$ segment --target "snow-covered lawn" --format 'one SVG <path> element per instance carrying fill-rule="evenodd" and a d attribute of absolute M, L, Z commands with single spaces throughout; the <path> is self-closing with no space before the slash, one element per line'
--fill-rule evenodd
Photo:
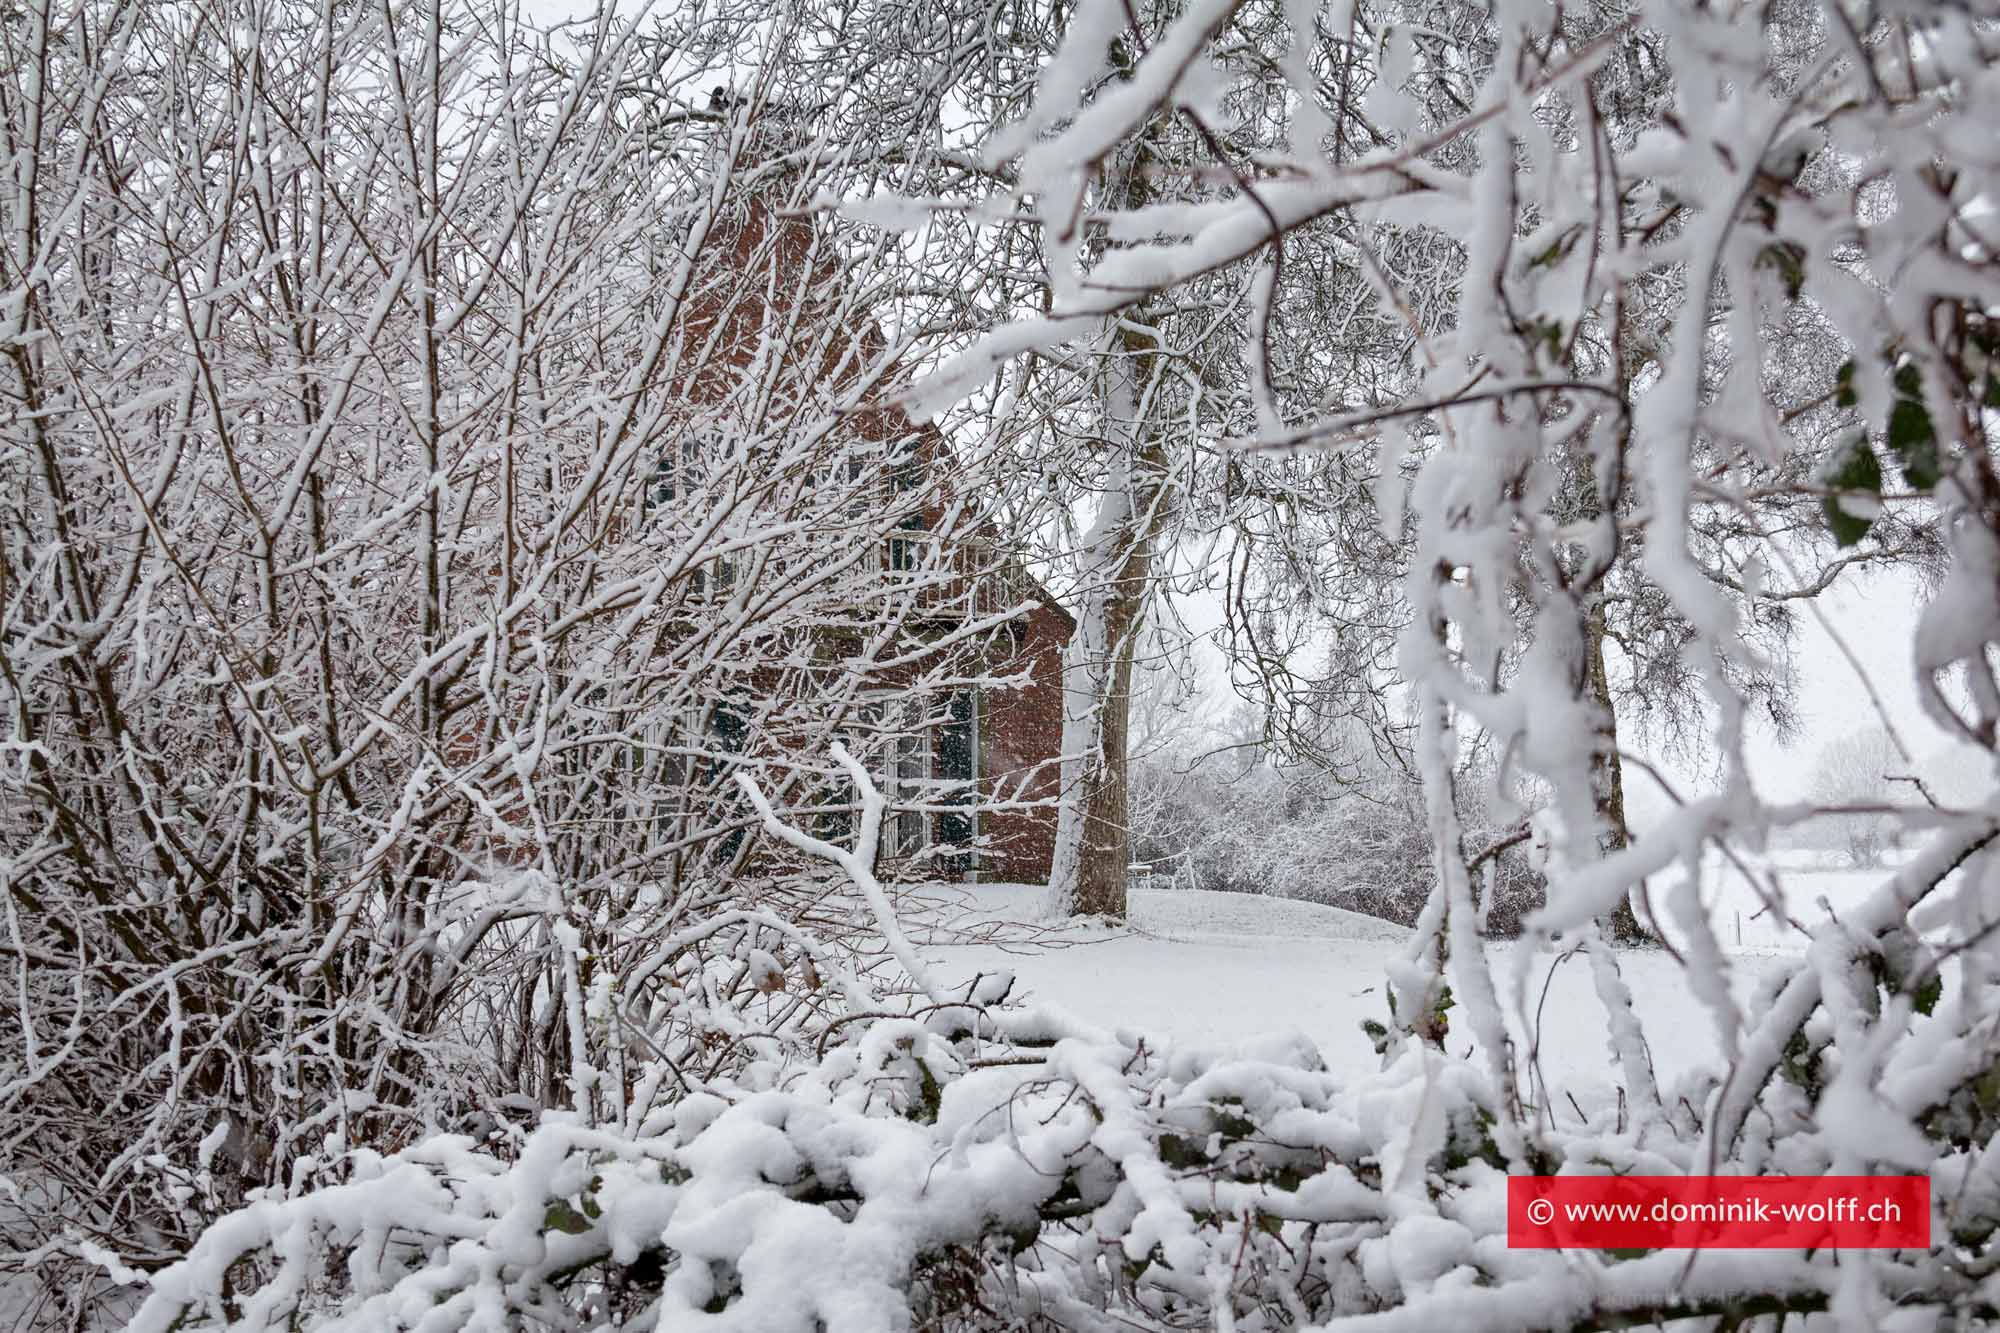
<path fill-rule="evenodd" d="M 1807 932 L 1858 905 L 1894 873 L 1894 867 L 1856 868 L 1799 863 L 1791 864 L 1736 865 L 1711 856 L 1704 864 L 1702 894 L 1714 931 L 1726 950 L 1758 952 L 1803 952 Z M 1658 905 L 1660 917 L 1671 920 L 1664 903 Z M 1680 934 L 1669 924 L 1669 937 L 1678 940 Z M 1781 911 L 1770 910 L 1774 902 Z"/>
<path fill-rule="evenodd" d="M 1386 1020 L 1384 969 L 1407 945 L 1410 932 L 1375 918 L 1300 901 L 1188 890 L 1134 890 L 1129 925 L 1118 930 L 1090 924 L 1057 927 L 1032 920 L 1040 891 L 1032 886 L 986 885 L 929 890 L 952 909 L 937 913 L 924 952 L 944 976 L 967 981 L 980 970 L 1016 973 L 1015 997 L 1046 1004 L 1107 1029 L 1130 1028 L 1176 1043 L 1244 1049 L 1303 1034 L 1335 1072 L 1359 1075 L 1380 1067 L 1361 1023 Z M 1547 955 L 1533 960 L 1526 1015 L 1508 1015 L 1517 1050 L 1526 1053 L 1537 1007 L 1541 1017 L 1541 1068 L 1560 1116 L 1570 1095 L 1587 1107 L 1611 1095 L 1618 1082 L 1588 960 Z M 1651 1035 L 1653 1063 L 1663 1092 L 1684 1072 L 1719 1061 L 1714 1024 L 1670 956 L 1658 950 L 1625 950 L 1617 958 Z M 1731 955 L 1733 989 L 1742 1004 L 1758 978 L 1783 963 L 1767 951 Z M 1497 980 L 1505 987 L 1520 945 L 1495 945 Z M 972 929 L 979 942 L 948 943 L 949 927 Z M 1471 1036 L 1456 1030 L 1449 1048 L 1470 1052 Z"/>

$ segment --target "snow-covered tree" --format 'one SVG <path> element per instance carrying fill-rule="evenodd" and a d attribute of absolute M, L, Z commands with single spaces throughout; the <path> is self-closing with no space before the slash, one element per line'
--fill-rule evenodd
<path fill-rule="evenodd" d="M 1880 726 L 1847 734 L 1822 745 L 1812 757 L 1811 799 L 1819 805 L 1846 811 L 1828 819 L 1821 832 L 1831 837 L 1850 862 L 1858 866 L 1879 865 L 1891 839 L 1900 838 L 1901 828 L 1891 811 L 1900 801 L 1917 795 L 1912 786 L 1899 786 L 1898 780 L 1914 782 L 1913 766 L 1903 757 L 1895 737 L 1886 729 Z"/>

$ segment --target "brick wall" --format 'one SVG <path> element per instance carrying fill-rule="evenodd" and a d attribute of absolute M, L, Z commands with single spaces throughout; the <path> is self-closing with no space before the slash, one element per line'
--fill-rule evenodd
<path fill-rule="evenodd" d="M 1032 679 L 1024 689 L 986 691 L 980 720 L 983 787 L 988 796 L 1003 792 L 1029 799 L 1053 799 L 1060 790 L 1059 760 L 1063 727 L 1063 655 L 1074 621 L 1052 602 L 1044 601 L 1019 622 L 1018 646 L 1010 661 L 993 665 L 996 673 L 1029 669 Z M 1053 804 L 1036 809 L 992 812 L 981 816 L 981 832 L 991 839 L 992 847 L 981 855 L 980 878 L 987 881 L 1046 883 L 1053 854 L 1057 814 Z"/>
<path fill-rule="evenodd" d="M 707 236 L 706 280 L 697 283 L 681 315 L 688 346 L 708 348 L 701 371 L 671 382 L 671 390 L 697 411 L 718 408 L 729 395 L 731 369 L 748 369 L 776 336 L 785 380 L 838 389 L 884 348 L 880 330 L 867 320 L 802 355 L 785 335 L 792 329 L 823 335 L 841 275 L 830 256 L 817 252 L 812 219 L 778 214 L 759 197 L 727 208 Z M 956 605 L 956 614 L 986 615 L 1026 599 L 1039 603 L 1006 633 L 993 635 L 994 648 L 976 669 L 993 676 L 1030 673 L 1025 689 L 981 691 L 978 733 L 982 794 L 1004 793 L 1010 800 L 1052 800 L 1058 792 L 1063 707 L 1062 656 L 1074 622 L 1018 566 L 1009 561 L 1003 578 L 986 573 L 975 588 L 957 580 L 936 589 L 935 601 Z M 951 450 L 935 425 L 913 423 L 896 404 L 871 395 L 845 417 L 850 437 L 908 451 L 930 487 L 942 480 L 943 490 L 925 503 L 918 535 L 937 527 L 952 500 Z M 978 857 L 978 878 L 989 881 L 1046 882 L 1053 852 L 1057 811 L 1052 806 L 980 814 L 978 830 L 987 846 Z M 983 525 L 954 536 L 951 570 L 991 569 L 999 535 Z M 867 688 L 892 691 L 921 673 L 921 665 L 871 674 Z M 751 737 L 750 751 L 784 743 L 775 737 Z M 946 609 L 925 604 L 921 616 Z"/>

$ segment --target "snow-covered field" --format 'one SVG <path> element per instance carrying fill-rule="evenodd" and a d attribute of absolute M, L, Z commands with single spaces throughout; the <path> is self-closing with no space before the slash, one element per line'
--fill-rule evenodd
<path fill-rule="evenodd" d="M 1180 1043 L 1241 1049 L 1298 1034 L 1315 1044 L 1331 1070 L 1359 1075 L 1380 1066 L 1361 1023 L 1386 1020 L 1384 969 L 1407 946 L 1409 931 L 1371 917 L 1299 901 L 1188 890 L 1134 890 L 1128 926 L 1116 930 L 1093 924 L 1056 927 L 1033 920 L 1040 890 L 1024 885 L 984 885 L 935 890 L 955 908 L 941 916 L 982 936 L 978 943 L 950 943 L 944 930 L 932 930 L 925 956 L 949 978 L 969 980 L 978 971 L 1010 970 L 1017 976 L 1016 997 L 1047 1004 L 1107 1029 L 1128 1028 Z M 1572 1096 L 1586 1107 L 1612 1095 L 1617 1082 L 1588 959 L 1546 955 L 1530 960 L 1527 1003 L 1508 1017 L 1517 1051 L 1529 1051 L 1539 1010 L 1541 1071 L 1559 1108 Z M 1683 1073 L 1718 1060 L 1713 1020 L 1691 992 L 1673 959 L 1660 950 L 1626 950 L 1617 959 L 1646 1021 L 1654 1067 L 1664 1091 Z M 1783 965 L 1770 944 L 1752 953 L 1731 955 L 1733 989 L 1742 1004 L 1759 977 Z M 1518 962 L 1520 945 L 1495 945 L 1495 976 L 1504 989 Z M 1450 1049 L 1471 1053 L 1471 1036 L 1459 1030 L 1450 1040 Z"/>
<path fill-rule="evenodd" d="M 1801 864 L 1734 865 L 1715 857 L 1704 863 L 1701 894 L 1716 936 L 1726 950 L 1758 952 L 1803 952 L 1807 932 L 1860 903 L 1894 873 L 1894 866 L 1864 869 Z M 1671 940 L 1681 939 L 1663 902 L 1655 905 Z"/>

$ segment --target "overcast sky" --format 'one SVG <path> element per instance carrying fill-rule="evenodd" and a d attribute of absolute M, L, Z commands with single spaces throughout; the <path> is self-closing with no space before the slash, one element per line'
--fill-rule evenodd
<path fill-rule="evenodd" d="M 1872 575 L 1844 581 L 1820 601 L 1820 608 L 1871 679 L 1889 717 L 1917 759 L 1921 775 L 1963 798 L 1964 788 L 1985 774 L 1983 753 L 1931 722 L 1919 702 L 1912 665 L 1913 637 L 1925 593 L 1915 579 L 1906 576 Z M 1830 740 L 1877 725 L 1877 716 L 1850 663 L 1812 615 L 1804 614 L 1795 647 L 1800 678 L 1798 733 L 1788 746 L 1780 743 L 1768 725 L 1753 730 L 1749 749 L 1759 791 L 1772 800 L 1804 798 L 1813 779 L 1817 754 Z M 1647 782 L 1628 780 L 1628 794 L 1648 802 Z M 1699 784 L 1700 775 L 1680 766 L 1687 777 Z"/>

